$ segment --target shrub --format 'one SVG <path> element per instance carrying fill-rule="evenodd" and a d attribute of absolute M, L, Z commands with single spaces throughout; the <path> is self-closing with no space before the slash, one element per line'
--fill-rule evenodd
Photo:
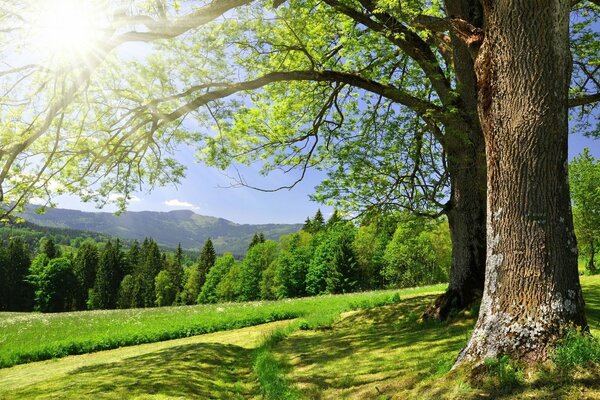
<path fill-rule="evenodd" d="M 591 363 L 600 363 L 600 342 L 590 334 L 582 333 L 573 327 L 567 333 L 566 337 L 559 342 L 551 358 L 559 369 L 566 370 L 579 365 L 585 365 Z"/>
<path fill-rule="evenodd" d="M 499 358 L 488 358 L 484 361 L 488 376 L 497 380 L 496 384 L 501 391 L 509 390 L 519 385 L 523 382 L 523 371 L 509 356 L 505 355 Z"/>

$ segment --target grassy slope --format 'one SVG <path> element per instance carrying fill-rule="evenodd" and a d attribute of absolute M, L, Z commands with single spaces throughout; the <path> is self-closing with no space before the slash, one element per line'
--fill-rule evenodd
<path fill-rule="evenodd" d="M 153 398 L 157 399 L 178 398 L 205 398 L 242 399 L 257 396 L 259 392 L 258 385 L 251 374 L 252 352 L 272 330 L 286 326 L 290 321 L 281 321 L 258 326 L 162 342 L 129 347 L 21 365 L 0 370 L 0 399 L 44 399 L 67 398 L 77 399 L 88 398 Z"/>
<path fill-rule="evenodd" d="M 464 399 L 487 398 L 518 399 L 600 399 L 600 372 L 597 368 L 578 370 L 570 381 L 559 381 L 551 374 L 538 378 L 525 386 L 503 391 L 496 387 L 472 388 L 467 377 L 459 372 L 447 373 L 458 351 L 466 341 L 474 323 L 474 318 L 467 313 L 448 324 L 422 324 L 417 321 L 420 312 L 435 297 L 430 291 L 401 291 L 403 300 L 398 304 L 362 311 L 347 312 L 329 329 L 297 331 L 273 346 L 271 350 L 285 371 L 285 378 L 302 391 L 304 399 Z M 253 352 L 257 339 L 275 325 L 271 325 L 140 346 L 17 366 L 0 371 L 0 398 L 145 398 L 167 399 L 176 398 L 261 398 L 260 389 L 252 372 Z M 582 278 L 588 309 L 588 318 L 594 334 L 600 336 L 600 276 Z M 328 313 L 321 302 L 321 312 Z"/>
<path fill-rule="evenodd" d="M 309 318 L 313 325 L 327 324 L 341 312 L 365 303 L 382 304 L 393 300 L 393 295 L 398 291 L 380 291 L 343 295 L 284 300 L 275 302 L 234 303 L 212 305 L 123 310 L 109 310 L 52 314 L 32 313 L 28 314 L 0 313 L 0 367 L 64 356 L 145 343 L 149 343 L 238 328 L 279 320 L 301 317 Z M 424 290 L 442 290 L 445 285 L 438 285 Z"/>
<path fill-rule="evenodd" d="M 555 399 L 600 399 L 600 369 L 583 369 L 575 373 L 572 381 L 560 382 L 551 374 L 539 377 L 533 377 L 527 385 L 518 387 L 511 391 L 490 385 L 475 389 L 468 383 L 470 379 L 459 372 L 447 374 L 458 352 L 466 342 L 476 319 L 468 313 L 448 324 L 428 323 L 417 323 L 417 317 L 434 296 L 424 296 L 407 300 L 395 305 L 348 314 L 327 331 L 299 331 L 290 336 L 272 350 L 282 363 L 288 366 L 287 378 L 302 390 L 304 397 L 312 399 L 439 399 L 512 398 Z M 593 334 L 600 337 L 600 275 L 582 278 L 589 322 Z"/>

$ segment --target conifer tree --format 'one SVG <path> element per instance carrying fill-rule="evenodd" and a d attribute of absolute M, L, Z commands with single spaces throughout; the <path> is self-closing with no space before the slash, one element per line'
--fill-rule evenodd
<path fill-rule="evenodd" d="M 155 305 L 156 296 L 155 287 L 155 279 L 158 274 L 164 267 L 163 259 L 157 244 L 153 239 L 145 239 L 142 245 L 141 252 L 141 258 L 142 260 L 138 274 L 142 299 L 144 307 L 151 307 Z"/>
<path fill-rule="evenodd" d="M 171 279 L 175 287 L 177 292 L 179 292 L 182 290 L 184 270 L 183 269 L 183 251 L 180 243 L 179 243 L 174 257 L 172 262 L 168 262 L 166 265 L 171 276 Z"/>
<path fill-rule="evenodd" d="M 29 311 L 33 309 L 33 286 L 28 282 L 27 277 L 31 262 L 29 252 L 29 248 L 22 237 L 12 237 L 9 241 L 4 262 L 5 264 L 6 294 L 6 309 L 9 311 Z"/>
<path fill-rule="evenodd" d="M 216 260 L 216 255 L 213 244 L 210 238 L 205 242 L 199 258 L 198 267 L 198 280 L 199 289 L 201 289 L 205 282 L 207 274 L 214 265 Z"/>
<path fill-rule="evenodd" d="M 302 230 L 309 233 L 312 232 L 312 219 L 311 221 L 310 217 L 307 217 L 304 223 Z"/>
<path fill-rule="evenodd" d="M 58 247 L 55 243 L 54 238 L 51 236 L 50 236 L 43 238 L 40 244 L 40 248 L 41 252 L 45 253 L 50 260 L 61 256 L 60 251 Z"/>
<path fill-rule="evenodd" d="M 248 247 L 248 251 L 249 250 L 254 246 L 256 245 L 264 242 L 264 235 L 261 233 L 255 233 L 253 236 L 251 241 Z M 262 234 L 262 239 L 261 237 Z"/>
<path fill-rule="evenodd" d="M 80 247 L 73 261 L 73 271 L 77 280 L 78 286 L 76 297 L 77 309 L 84 309 L 85 307 L 89 290 L 93 288 L 96 276 L 96 271 L 98 267 L 99 259 L 98 249 L 96 243 L 91 241 L 85 241 Z"/>
<path fill-rule="evenodd" d="M 319 231 L 325 226 L 325 222 L 324 218 L 320 209 L 318 209 L 312 221 L 312 232 L 315 233 Z"/>
<path fill-rule="evenodd" d="M 336 210 L 335 208 L 333 213 L 327 222 L 326 226 L 329 228 L 342 221 L 342 220 L 337 209 Z"/>
<path fill-rule="evenodd" d="M 123 276 L 122 274 L 123 262 L 120 252 L 120 242 L 113 245 L 111 241 L 108 241 L 100 255 L 97 273 L 93 290 L 94 296 L 88 299 L 88 308 L 99 309 L 111 309 L 116 307 L 117 297 L 119 286 Z"/>

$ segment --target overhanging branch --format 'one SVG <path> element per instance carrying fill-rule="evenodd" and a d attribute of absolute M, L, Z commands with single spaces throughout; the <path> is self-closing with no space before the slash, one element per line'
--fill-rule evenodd
<path fill-rule="evenodd" d="M 600 93 L 596 93 L 592 94 L 582 95 L 569 99 L 568 104 L 569 107 L 574 107 L 586 105 L 600 101 Z"/>

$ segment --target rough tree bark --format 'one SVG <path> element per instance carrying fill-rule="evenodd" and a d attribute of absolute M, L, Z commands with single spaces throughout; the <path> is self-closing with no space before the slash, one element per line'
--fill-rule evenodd
<path fill-rule="evenodd" d="M 446 147 L 448 158 L 448 168 L 451 184 L 451 198 L 446 213 L 448 220 L 452 243 L 452 265 L 450 273 L 448 290 L 436 299 L 435 303 L 422 316 L 427 319 L 445 320 L 452 312 L 467 308 L 473 303 L 481 298 L 484 284 L 486 237 L 486 166 L 483 134 L 477 115 L 477 93 L 476 78 L 471 51 L 464 41 L 451 32 L 451 46 L 458 93 L 460 97 L 459 107 L 462 111 L 462 118 L 465 122 L 462 126 L 446 127 L 447 137 Z M 446 4 L 446 15 L 469 21 L 477 26 L 482 25 L 482 11 L 479 0 L 455 0 Z"/>
<path fill-rule="evenodd" d="M 485 358 L 508 354 L 528 362 L 543 360 L 570 324 L 586 327 L 584 304 L 577 269 L 577 249 L 572 220 L 567 173 L 567 107 L 571 62 L 569 50 L 569 0 L 484 0 L 484 39 L 476 59 L 476 69 L 478 81 L 478 110 L 485 137 L 487 164 L 487 245 L 485 286 L 478 322 L 468 344 L 458 357 L 457 364 L 467 361 L 480 362 Z"/>

